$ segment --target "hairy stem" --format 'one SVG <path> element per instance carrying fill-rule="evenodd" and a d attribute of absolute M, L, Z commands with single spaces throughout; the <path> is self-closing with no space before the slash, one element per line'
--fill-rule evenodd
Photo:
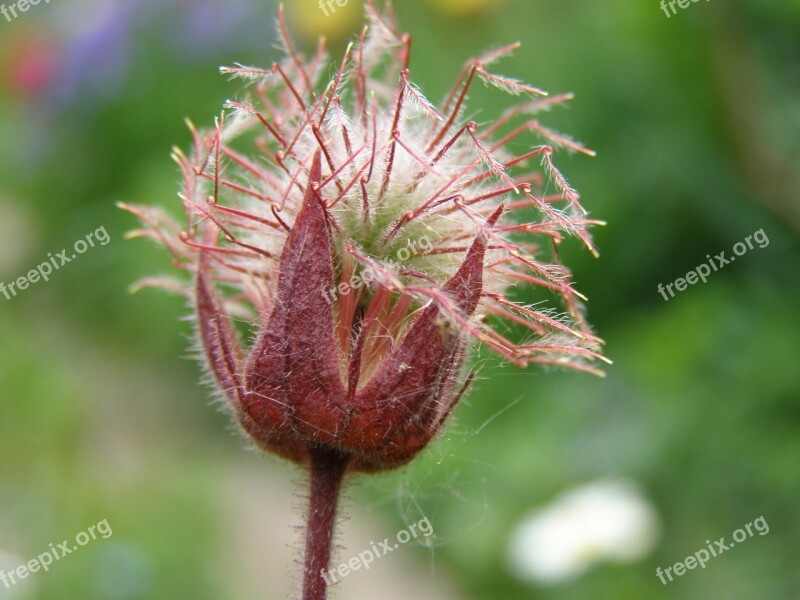
<path fill-rule="evenodd" d="M 308 514 L 304 571 L 303 600 L 325 600 L 327 593 L 327 582 L 323 574 L 328 568 L 330 560 L 333 530 L 335 523 L 338 500 L 344 474 L 350 457 L 331 449 L 312 447 L 310 451 L 311 461 L 311 488 Z"/>

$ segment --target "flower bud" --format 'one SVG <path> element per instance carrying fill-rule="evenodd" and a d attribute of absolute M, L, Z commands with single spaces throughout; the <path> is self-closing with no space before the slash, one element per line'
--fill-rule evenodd
<path fill-rule="evenodd" d="M 439 432 L 472 378 L 463 368 L 470 349 L 479 342 L 518 366 L 541 363 L 594 372 L 600 341 L 588 328 L 568 270 L 558 262 L 557 247 L 566 236 L 576 236 L 595 252 L 586 228 L 593 224 L 551 157 L 559 147 L 592 155 L 584 146 L 541 125 L 532 115 L 572 97 L 552 97 L 513 78 L 495 74 L 490 66 L 517 47 L 513 44 L 468 61 L 442 106 L 434 106 L 410 80 L 411 36 L 399 34 L 389 14 L 380 13 L 368 1 L 369 30 L 348 49 L 327 86 L 315 83 L 329 70 L 322 51 L 305 61 L 280 24 L 288 57 L 268 70 L 238 65 L 221 71 L 252 83 L 252 98 L 230 103 L 212 130 L 199 131 L 190 125 L 194 143 L 190 153 L 173 152 L 185 180 L 181 196 L 187 219 L 183 227 L 155 208 L 127 207 L 146 224 L 138 234 L 158 239 L 171 251 L 176 266 L 193 274 L 194 286 L 159 279 L 144 282 L 185 291 L 194 301 L 200 344 L 210 371 L 243 429 L 263 449 L 300 463 L 309 463 L 311 448 L 346 456 L 351 469 L 373 471 L 393 468 L 412 459 Z M 483 128 L 463 118 L 468 90 L 476 79 L 513 95 L 530 97 Z M 560 301 L 561 311 L 530 307 L 507 296 L 516 284 L 532 284 Z M 531 150 L 515 156 L 509 148 L 527 134 L 538 140 Z M 524 344 L 505 337 L 510 325 L 523 333 Z M 256 333 L 250 344 L 241 343 L 244 328 Z M 545 194 L 549 180 L 557 191 Z"/>

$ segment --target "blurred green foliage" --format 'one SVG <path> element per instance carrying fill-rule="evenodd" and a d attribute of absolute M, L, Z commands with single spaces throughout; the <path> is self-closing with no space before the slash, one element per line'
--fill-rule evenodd
<path fill-rule="evenodd" d="M 783 0 L 702 1 L 668 19 L 655 2 L 504 0 L 486 11 L 457 16 L 435 10 L 427 0 L 405 0 L 397 6 L 402 26 L 414 34 L 413 78 L 433 100 L 441 98 L 466 57 L 517 38 L 525 43 L 503 70 L 555 93 L 574 91 L 577 99 L 542 118 L 548 126 L 573 134 L 599 152 L 597 158 L 558 156 L 558 163 L 595 217 L 609 222 L 595 234 L 602 258 L 595 260 L 575 243 L 565 250 L 565 262 L 574 267 L 577 287 L 590 298 L 589 314 L 615 363 L 604 380 L 567 373 L 524 372 L 481 357 L 480 382 L 436 448 L 400 474 L 355 482 L 353 504 L 366 503 L 394 532 L 406 526 L 415 510 L 431 516 L 439 541 L 434 555 L 418 548 L 420 577 L 428 576 L 427 564 L 445 565 L 466 598 L 751 600 L 800 598 L 800 533 L 800 353 L 800 244 L 800 3 Z M 0 211 L 13 211 L 25 226 L 3 233 L 0 249 L 7 256 L 22 252 L 11 266 L 0 260 L 0 281 L 11 281 L 52 253 L 104 225 L 113 238 L 9 302 L 0 296 L 0 549 L 26 559 L 106 517 L 115 536 L 89 546 L 36 580 L 33 597 L 14 589 L 20 598 L 63 599 L 242 597 L 235 583 L 217 573 L 227 524 L 220 520 L 219 484 L 244 454 L 224 415 L 209 407 L 186 348 L 191 329 L 184 300 L 153 292 L 125 293 L 132 281 L 171 269 L 165 252 L 142 242 L 124 243 L 122 234 L 136 224 L 113 206 L 116 200 L 172 205 L 177 211 L 177 172 L 168 158 L 171 145 L 189 145 L 183 116 L 205 125 L 240 88 L 217 75 L 219 64 L 271 64 L 270 6 L 250 9 L 227 45 L 215 39 L 200 56 L 180 52 L 165 16 L 173 7 L 166 3 L 136 25 L 117 87 L 106 93 L 102 78 L 59 101 L 14 79 L 30 39 L 55 27 L 44 3 L 12 24 L 0 21 L 0 62 L 6 82 L 0 93 Z M 641 563 L 599 567 L 575 581 L 545 589 L 515 581 L 506 565 L 507 538 L 526 513 L 573 486 L 610 475 L 640 482 L 662 517 L 663 532 L 656 551 Z M 655 567 L 672 565 L 703 545 L 762 515 L 770 522 L 771 532 L 664 587 L 655 576 Z M 655 290 L 762 227 L 771 241 L 667 302 Z M 475 87 L 470 100 L 478 121 L 490 121 L 510 101 L 492 90 Z M 80 7 L 67 4 L 59 13 L 81 22 Z M 84 76 L 94 68 L 91 62 L 70 66 Z M 261 41 L 236 47 L 236 37 Z M 333 56 L 345 42 L 335 38 Z"/>

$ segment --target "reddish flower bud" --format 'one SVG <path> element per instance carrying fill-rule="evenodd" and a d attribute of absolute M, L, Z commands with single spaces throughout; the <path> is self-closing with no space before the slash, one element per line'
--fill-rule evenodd
<path fill-rule="evenodd" d="M 530 100 L 510 110 L 482 132 L 476 123 L 461 120 L 468 89 L 476 78 L 515 95 L 543 95 L 538 89 L 490 71 L 489 66 L 517 46 L 508 46 L 468 62 L 442 107 L 434 107 L 409 80 L 411 36 L 399 35 L 391 19 L 367 3 L 371 30 L 347 51 L 333 79 L 324 88 L 315 82 L 328 68 L 322 51 L 305 63 L 280 25 L 289 57 L 269 70 L 237 66 L 222 71 L 254 83 L 253 100 L 229 104 L 213 130 L 194 133 L 192 154 L 174 153 L 184 175 L 183 201 L 188 221 L 183 231 L 159 210 L 130 207 L 148 226 L 140 233 L 160 240 L 171 250 L 177 266 L 195 273 L 194 298 L 200 341 L 210 369 L 241 425 L 262 449 L 307 464 L 314 448 L 346 457 L 351 469 L 370 471 L 396 467 L 412 459 L 440 430 L 471 378 L 464 373 L 464 361 L 473 342 L 481 342 L 515 364 L 547 363 L 597 372 L 591 365 L 600 342 L 587 327 L 566 267 L 542 262 L 545 250 L 557 259 L 555 248 L 567 233 L 579 237 L 594 251 L 586 229 L 590 224 L 576 194 L 551 161 L 555 146 L 592 154 L 581 145 L 526 118 L 520 126 L 514 121 L 567 99 L 571 96 Z M 545 311 L 509 300 L 505 292 L 517 283 L 532 283 L 561 298 L 565 313 Z M 542 142 L 518 157 L 505 150 L 506 144 L 530 132 Z M 231 320 L 235 317 L 251 324 L 258 335 L 245 350 Z M 498 332 L 501 319 L 526 330 L 526 343 L 514 343 Z M 535 157 L 541 168 L 509 174 Z M 557 194 L 544 194 L 547 179 L 555 183 Z M 176 282 L 147 281 L 175 289 Z"/>
<path fill-rule="evenodd" d="M 335 342 L 333 311 L 322 292 L 333 284 L 332 238 L 324 204 L 319 200 L 318 191 L 321 181 L 320 152 L 315 154 L 302 206 L 289 234 L 280 259 L 276 302 L 248 358 L 244 362 L 227 319 L 221 315 L 220 304 L 209 286 L 203 259 L 197 276 L 197 304 L 201 338 L 215 377 L 227 394 L 244 428 L 262 448 L 297 461 L 306 461 L 310 446 L 328 446 L 352 458 L 354 467 L 369 470 L 388 468 L 407 462 L 428 443 L 444 422 L 459 397 L 458 378 L 464 355 L 463 342 L 455 332 L 443 329 L 439 308 L 434 303 L 418 313 L 402 340 L 365 382 L 360 367 L 365 349 L 364 341 L 370 328 L 379 324 L 376 317 L 362 319 L 353 334 L 356 340 L 349 357 L 342 356 Z M 482 234 L 473 243 L 458 271 L 442 287 L 467 318 L 472 315 L 481 297 L 486 242 Z"/>

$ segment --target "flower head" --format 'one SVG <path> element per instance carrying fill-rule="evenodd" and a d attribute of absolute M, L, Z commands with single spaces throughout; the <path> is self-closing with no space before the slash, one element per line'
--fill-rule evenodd
<path fill-rule="evenodd" d="M 330 71 L 323 44 L 307 62 L 294 47 L 280 18 L 279 27 L 288 57 L 268 69 L 238 65 L 221 71 L 251 84 L 247 99 L 230 102 L 212 130 L 200 131 L 191 126 L 194 144 L 189 154 L 174 150 L 185 180 L 181 196 L 187 222 L 181 227 L 157 208 L 129 207 L 147 226 L 139 233 L 159 240 L 172 252 L 176 266 L 194 274 L 194 286 L 158 279 L 145 282 L 184 290 L 194 299 L 200 341 L 210 369 L 243 427 L 262 448 L 305 463 L 311 447 L 327 447 L 349 457 L 352 469 L 379 470 L 403 464 L 417 454 L 441 428 L 469 381 L 462 368 L 469 349 L 478 341 L 514 364 L 547 363 L 593 372 L 599 341 L 587 327 L 568 270 L 558 263 L 556 247 L 567 234 L 578 237 L 594 252 L 586 227 L 590 224 L 575 192 L 551 161 L 556 147 L 592 154 L 579 144 L 540 125 L 531 115 L 570 98 L 549 96 L 528 85 L 493 72 L 492 65 L 517 47 L 510 45 L 468 61 L 443 104 L 434 106 L 410 80 L 411 37 L 398 34 L 390 9 L 383 13 L 367 2 L 368 28 L 347 49 L 329 82 L 319 82 Z M 468 91 L 477 79 L 525 100 L 485 127 L 464 117 Z M 560 311 L 527 306 L 506 296 L 509 288 L 525 283 L 541 287 L 560 300 Z M 528 133 L 539 139 L 535 146 L 520 155 L 510 152 L 509 143 Z M 252 325 L 257 334 L 245 349 L 232 317 Z M 510 340 L 509 324 L 525 331 L 522 343 Z"/>

